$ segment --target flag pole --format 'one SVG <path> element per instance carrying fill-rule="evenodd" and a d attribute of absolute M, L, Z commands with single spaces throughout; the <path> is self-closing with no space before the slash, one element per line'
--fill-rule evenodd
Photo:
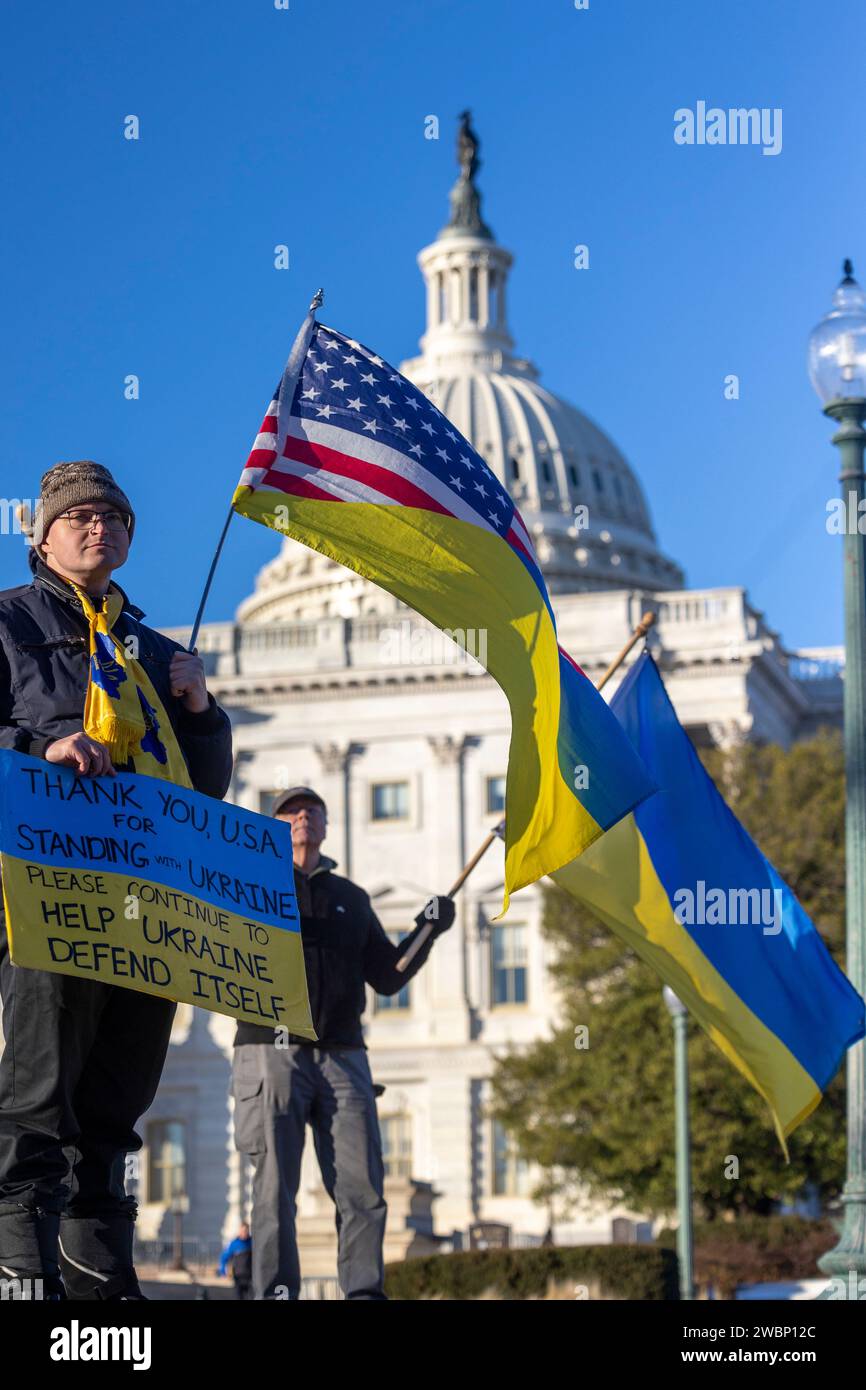
<path fill-rule="evenodd" d="M 230 505 L 211 563 L 189 638 L 188 647 L 189 651 L 194 652 L 196 648 L 196 643 L 205 607 L 217 564 L 219 560 L 228 529 L 234 513 L 234 508 Z"/>
<path fill-rule="evenodd" d="M 597 690 L 602 690 L 612 676 L 617 670 L 639 640 L 647 634 L 656 621 L 656 613 L 649 611 L 644 614 L 634 630 L 632 635 L 608 667 L 596 685 Z"/>
<path fill-rule="evenodd" d="M 505 822 L 503 820 L 489 833 L 470 860 L 466 863 L 446 896 L 453 898 L 496 839 L 504 837 Z M 429 920 L 422 929 L 411 945 L 397 963 L 396 969 L 403 973 L 426 941 L 436 924 L 434 920 Z"/>
<path fill-rule="evenodd" d="M 278 396 L 281 405 L 285 402 L 286 410 L 290 410 L 295 387 L 300 374 L 315 324 L 315 311 L 323 304 L 324 292 L 320 287 L 312 299 L 306 316 L 297 334 L 282 376 Z M 189 638 L 188 649 L 194 651 L 214 575 L 234 512 L 234 506 L 230 505 L 210 566 Z M 278 419 L 283 414 L 279 412 Z"/>
<path fill-rule="evenodd" d="M 621 665 L 638 641 L 645 637 L 656 620 L 655 612 L 647 611 L 642 617 L 628 640 L 597 682 L 596 688 L 600 691 Z M 490 847 L 495 839 L 504 837 L 504 820 L 489 833 L 476 852 L 463 868 L 446 896 L 453 898 Z M 400 973 L 404 972 L 428 938 L 435 925 L 435 921 L 430 921 L 420 931 L 411 945 L 397 963 L 396 968 Z"/>

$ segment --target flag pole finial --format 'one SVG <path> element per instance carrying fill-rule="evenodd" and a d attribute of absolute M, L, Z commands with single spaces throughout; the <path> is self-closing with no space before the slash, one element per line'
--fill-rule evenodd
<path fill-rule="evenodd" d="M 309 310 L 312 313 L 322 305 L 324 300 L 324 290 L 320 287 L 316 292 L 311 302 Z"/>

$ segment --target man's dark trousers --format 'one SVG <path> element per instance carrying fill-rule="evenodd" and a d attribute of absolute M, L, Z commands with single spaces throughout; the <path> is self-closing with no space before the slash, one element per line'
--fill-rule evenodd
<path fill-rule="evenodd" d="M 165 1060 L 176 1005 L 171 1001 L 96 981 L 14 966 L 9 958 L 4 919 L 0 912 L 0 979 L 5 1047 L 0 1063 L 0 1267 L 33 1274 L 45 1266 L 45 1230 L 50 1238 L 58 1228 L 64 1278 L 71 1296 L 105 1297 L 122 1284 L 131 1267 L 132 1229 L 136 1203 L 124 1194 L 125 1155 L 142 1147 L 134 1126 L 153 1101 Z"/>
<path fill-rule="evenodd" d="M 237 1149 L 251 1156 L 254 1165 L 252 1221 L 251 1225 L 254 1296 L 258 1299 L 298 1299 L 301 1279 L 296 1238 L 296 1203 L 306 1125 L 310 1123 L 323 1182 L 336 1207 L 339 1282 L 346 1299 L 384 1300 L 383 1244 L 387 1211 L 383 1193 L 384 1171 L 374 1092 L 366 1050 L 362 1047 L 321 1047 L 303 1044 L 244 1043 L 235 1046 L 233 1061 L 234 1126 Z"/>

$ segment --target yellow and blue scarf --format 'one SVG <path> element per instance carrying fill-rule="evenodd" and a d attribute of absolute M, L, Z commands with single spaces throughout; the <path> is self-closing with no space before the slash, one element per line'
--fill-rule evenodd
<path fill-rule="evenodd" d="M 124 765 L 131 759 L 135 771 L 192 788 L 189 772 L 170 720 L 150 679 L 140 662 L 132 656 L 112 630 L 123 608 L 123 596 L 115 589 L 107 592 L 98 611 L 86 592 L 73 585 L 88 622 L 90 665 L 84 716 L 84 732 L 108 748 L 113 764 Z"/>

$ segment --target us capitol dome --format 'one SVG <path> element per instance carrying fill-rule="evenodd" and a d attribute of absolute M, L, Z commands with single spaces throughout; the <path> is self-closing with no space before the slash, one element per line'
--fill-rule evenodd
<path fill-rule="evenodd" d="M 465 112 L 458 139 L 459 176 L 450 194 L 451 218 L 434 241 L 417 256 L 426 285 L 427 327 L 420 341 L 421 355 L 401 363 L 398 369 L 428 395 L 474 447 L 512 495 L 532 535 L 551 594 L 628 588 L 677 589 L 684 584 L 681 568 L 659 549 L 646 498 L 636 475 L 613 441 L 584 413 L 540 384 L 538 368 L 516 353 L 507 318 L 507 282 L 514 257 L 496 241 L 481 215 L 481 196 L 474 180 L 479 166 L 478 143 Z M 287 537 L 279 556 L 260 571 L 255 593 L 238 608 L 238 621 L 249 623 L 359 616 L 400 610 L 401 602 L 339 565 Z"/>

